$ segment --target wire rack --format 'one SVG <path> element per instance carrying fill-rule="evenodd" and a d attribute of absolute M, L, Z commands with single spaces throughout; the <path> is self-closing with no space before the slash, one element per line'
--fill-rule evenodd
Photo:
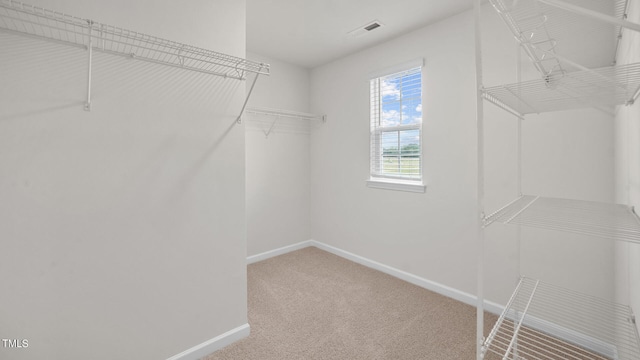
<path fill-rule="evenodd" d="M 621 27 L 614 23 L 591 20 L 578 13 L 556 6 L 546 4 L 547 1 L 527 0 L 490 0 L 493 6 L 543 77 L 553 74 L 565 73 L 567 62 L 572 64 L 571 56 L 580 55 L 580 59 L 573 59 L 587 62 L 589 68 L 611 65 L 615 62 L 615 46 L 610 46 L 606 56 L 602 57 L 602 46 L 583 47 L 570 39 L 574 34 L 607 44 L 614 44 Z M 624 0 L 564 0 L 571 5 L 578 5 L 588 11 L 593 11 L 612 17 L 622 18 L 624 9 L 626 4 Z"/>
<path fill-rule="evenodd" d="M 583 108 L 593 106 L 610 107 L 634 102 L 638 95 L 640 88 L 640 62 L 628 65 L 612 66 L 597 69 L 565 73 L 561 76 L 551 76 L 546 78 L 505 85 L 490 87 L 484 90 L 485 98 L 496 105 L 508 111 L 522 115 L 545 112 Z"/>
<path fill-rule="evenodd" d="M 635 318 L 629 306 L 614 303 L 573 291 L 534 279 L 522 277 L 508 304 L 486 339 L 484 347 L 485 359 L 494 359 L 496 354 L 498 359 L 579 359 L 602 360 L 606 359 L 625 360 L 640 359 L 640 340 L 635 325 Z"/>
<path fill-rule="evenodd" d="M 269 75 L 269 65 L 255 62 L 240 58 L 144 34 L 41 8 L 11 0 L 0 0 L 0 29 L 10 32 L 26 35 L 79 47 L 91 47 L 96 50 L 118 55 L 133 57 L 137 59 L 205 73 L 238 79 L 245 79 L 247 73 Z"/>
<path fill-rule="evenodd" d="M 594 107 L 609 113 L 614 105 L 631 104 L 640 96 L 640 63 L 614 66 L 617 45 L 623 24 L 640 31 L 640 25 L 625 21 L 628 2 L 624 0 L 489 0 L 541 75 L 540 79 L 486 88 L 483 97 L 502 108 L 521 117 L 526 114 Z M 590 39 L 594 44 L 586 46 L 574 40 L 576 36 Z M 603 47 L 607 49 L 605 57 L 601 56 Z"/>
<path fill-rule="evenodd" d="M 494 222 L 498 222 L 506 224 L 516 224 L 533 227 L 555 230 L 629 242 L 640 243 L 640 220 L 632 208 L 625 205 L 577 200 L 550 198 L 527 195 L 523 195 L 485 218 L 485 227 Z"/>
<path fill-rule="evenodd" d="M 616 52 L 621 34 L 628 29 L 640 32 L 640 25 L 626 20 L 627 0 L 489 0 L 540 74 L 540 79 L 482 89 L 482 97 L 522 119 L 526 114 L 594 107 L 611 114 L 614 106 L 636 102 L 640 92 L 640 64 L 616 65 Z M 640 359 L 640 339 L 631 308 L 532 279 L 523 277 L 491 332 L 484 339 L 483 324 L 484 258 L 481 250 L 478 271 L 478 316 L 477 320 L 478 348 L 478 359 L 556 359 L 623 360 Z M 495 222 L 514 224 L 616 240 L 640 243 L 640 220 L 632 208 L 623 205 L 523 195 L 488 216 L 483 216 L 483 228 Z M 478 129 L 479 193 L 483 194 L 484 175 L 482 142 L 483 108 L 478 105 Z M 475 3 L 476 25 L 480 22 L 480 0 Z M 477 84 L 482 85 L 482 67 L 477 62 Z M 476 35 L 476 53 L 480 57 L 480 39 Z M 480 229 L 480 244 L 484 247 L 484 232 Z M 479 199 L 479 209 L 483 212 L 483 195 Z"/>

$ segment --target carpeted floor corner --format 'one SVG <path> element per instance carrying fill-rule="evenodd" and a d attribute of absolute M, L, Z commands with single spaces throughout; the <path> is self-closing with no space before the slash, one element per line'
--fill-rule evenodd
<path fill-rule="evenodd" d="M 248 315 L 252 333 L 249 337 L 207 356 L 205 360 L 236 360 L 335 359 L 364 360 L 411 359 L 458 360 L 475 358 L 476 308 L 470 306 L 344 259 L 316 248 L 309 247 L 248 266 Z M 489 314 L 485 322 L 487 332 L 497 319 Z"/>

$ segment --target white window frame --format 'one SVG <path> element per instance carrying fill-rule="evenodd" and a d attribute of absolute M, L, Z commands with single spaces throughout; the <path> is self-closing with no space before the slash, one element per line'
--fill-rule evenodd
<path fill-rule="evenodd" d="M 373 109 L 376 105 L 381 106 L 380 92 L 379 88 L 374 95 L 371 88 L 374 81 L 380 81 L 381 78 L 411 70 L 419 67 L 421 72 L 423 71 L 424 62 L 423 58 L 398 65 L 370 74 L 370 106 L 372 109 L 370 115 L 370 176 L 367 182 L 367 186 L 374 188 L 423 193 L 427 190 L 423 180 L 424 161 L 422 147 L 423 139 L 422 126 L 423 120 L 416 124 L 409 124 L 394 126 L 387 126 L 383 127 L 375 124 L 380 124 L 381 109 Z M 375 158 L 382 162 L 381 135 L 386 132 L 396 131 L 400 132 L 406 130 L 418 130 L 419 136 L 419 144 L 420 172 L 418 177 L 414 178 L 381 174 L 380 169 L 383 165 L 381 164 L 375 164 Z M 424 81 L 424 74 L 421 74 L 421 88 L 423 87 Z M 379 97 L 374 102 L 373 96 Z M 421 95 L 421 105 L 424 99 Z"/>

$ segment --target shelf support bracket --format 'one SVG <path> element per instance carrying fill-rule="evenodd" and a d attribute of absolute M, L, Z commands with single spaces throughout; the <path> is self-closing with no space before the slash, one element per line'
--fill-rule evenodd
<path fill-rule="evenodd" d="M 488 345 L 492 343 L 497 334 L 499 329 L 504 321 L 507 315 L 507 311 L 503 311 L 498 319 L 495 324 L 490 333 L 487 337 L 483 345 L 483 357 L 488 347 Z M 523 280 L 521 277 L 515 290 L 512 294 L 505 308 L 506 309 L 511 309 L 514 302 L 516 298 L 519 293 L 522 286 Z"/>
<path fill-rule="evenodd" d="M 626 105 L 633 105 L 640 95 L 640 85 L 636 90 L 634 94 L 629 101 L 627 101 Z"/>
<path fill-rule="evenodd" d="M 621 19 L 611 16 L 580 6 L 574 5 L 562 0 L 536 0 L 541 3 L 542 3 L 559 8 L 572 12 L 590 17 L 629 29 L 634 30 L 640 33 L 640 24 Z"/>
<path fill-rule="evenodd" d="M 240 113 L 235 121 L 239 124 L 241 124 L 242 119 L 242 115 L 243 115 L 250 97 L 254 88 L 261 71 L 264 67 L 264 64 L 260 64 L 259 70 L 256 73 L 246 97 L 246 98 L 242 106 Z"/>
<path fill-rule="evenodd" d="M 86 102 L 84 106 L 84 111 L 91 111 L 91 94 L 92 72 L 92 66 L 93 44 L 93 38 L 92 34 L 93 22 L 92 20 L 87 20 L 88 26 L 88 43 L 87 47 L 88 51 L 88 63 L 87 86 L 87 97 Z"/>
<path fill-rule="evenodd" d="M 279 116 L 276 116 L 270 126 L 268 130 L 266 131 L 263 130 L 264 135 L 265 133 L 265 138 L 269 138 L 268 137 L 272 131 L 275 125 L 279 118 Z"/>
<path fill-rule="evenodd" d="M 515 214 L 505 221 L 503 222 L 506 224 L 508 224 L 516 218 L 531 206 L 535 201 L 539 199 L 539 196 L 537 196 L 533 199 L 523 207 Z"/>
<path fill-rule="evenodd" d="M 483 94 L 483 98 L 500 108 L 510 113 L 518 118 L 522 120 L 524 120 L 524 115 L 518 112 L 502 102 L 485 90 L 482 90 Z"/>
<path fill-rule="evenodd" d="M 533 289 L 526 305 L 523 311 L 522 317 L 519 320 L 516 328 L 514 329 L 513 336 L 504 355 L 503 359 L 507 359 L 509 355 L 512 350 L 516 346 L 519 332 L 527 314 L 530 306 L 538 287 L 539 281 L 536 281 L 535 285 Z"/>
<path fill-rule="evenodd" d="M 625 89 L 625 87 L 617 82 L 612 78 L 597 72 L 592 69 L 586 67 L 567 58 L 554 53 L 550 51 L 539 48 L 531 43 L 531 45 L 534 49 L 538 50 L 555 57 L 562 62 L 568 63 L 568 64 L 577 68 L 583 71 L 588 72 L 612 84 L 621 89 Z"/>

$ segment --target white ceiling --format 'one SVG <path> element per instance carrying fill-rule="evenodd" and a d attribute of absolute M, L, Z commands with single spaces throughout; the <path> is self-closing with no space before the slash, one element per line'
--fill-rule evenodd
<path fill-rule="evenodd" d="M 247 0 L 247 51 L 281 60 L 307 68 L 313 68 L 362 49 L 385 41 L 463 11 L 472 7 L 472 0 Z M 350 31 L 367 24 L 373 20 L 379 20 L 385 25 L 360 37 L 354 37 L 347 35 Z"/>

